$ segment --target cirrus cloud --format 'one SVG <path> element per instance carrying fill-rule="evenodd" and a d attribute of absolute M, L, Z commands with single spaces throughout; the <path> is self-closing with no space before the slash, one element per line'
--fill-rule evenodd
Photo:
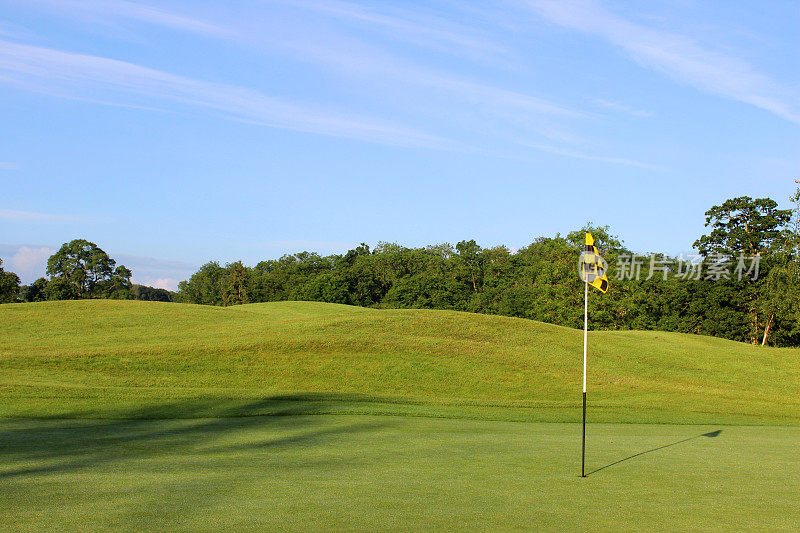
<path fill-rule="evenodd" d="M 661 72 L 679 82 L 693 86 L 703 91 L 746 103 L 761 108 L 789 121 L 800 123 L 800 111 L 798 95 L 780 83 L 759 72 L 745 61 L 704 47 L 688 36 L 653 28 L 634 22 L 610 12 L 593 0 L 529 0 L 528 5 L 543 18 L 558 25 L 600 37 L 622 49 L 633 59 L 641 65 Z"/>

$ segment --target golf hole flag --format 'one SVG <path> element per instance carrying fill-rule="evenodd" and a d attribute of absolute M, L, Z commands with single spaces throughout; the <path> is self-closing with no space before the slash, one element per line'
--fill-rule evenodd
<path fill-rule="evenodd" d="M 608 288 L 608 280 L 606 276 L 607 265 L 605 261 L 599 254 L 594 242 L 593 236 L 587 232 L 585 236 L 585 244 L 581 252 L 579 261 L 580 277 L 585 284 L 584 293 L 583 368 L 583 419 L 582 442 L 582 456 L 581 477 L 586 477 L 585 470 L 586 411 L 588 344 L 588 289 L 590 284 L 605 294 Z"/>
<path fill-rule="evenodd" d="M 607 263 L 599 254 L 597 249 L 594 245 L 594 240 L 591 233 L 586 233 L 585 240 L 585 245 L 580 257 L 581 277 L 583 281 L 605 293 L 608 288 L 608 280 L 606 276 Z"/>

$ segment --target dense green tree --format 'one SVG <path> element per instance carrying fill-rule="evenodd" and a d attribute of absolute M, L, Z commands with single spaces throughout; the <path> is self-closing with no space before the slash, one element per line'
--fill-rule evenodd
<path fill-rule="evenodd" d="M 223 281 L 225 278 L 225 270 L 216 262 L 210 262 L 205 264 L 187 281 L 183 281 L 179 283 L 179 290 L 180 300 L 187 303 L 191 303 L 211 305 L 224 305 L 223 288 Z"/>
<path fill-rule="evenodd" d="M 78 286 L 74 283 L 62 277 L 53 277 L 48 281 L 45 289 L 45 293 L 47 300 L 70 300 L 79 299 L 81 296 Z"/>
<path fill-rule="evenodd" d="M 475 294 L 479 293 L 478 287 L 479 283 L 482 285 L 482 250 L 475 240 L 460 241 L 456 246 L 457 254 L 459 261 L 460 270 L 466 273 L 461 275 L 469 281 Z"/>
<path fill-rule="evenodd" d="M 732 257 L 742 254 L 752 256 L 768 253 L 780 245 L 780 240 L 792 215 L 792 211 L 778 209 L 778 205 L 774 200 L 767 198 L 752 199 L 746 195 L 725 201 L 722 205 L 713 207 L 706 212 L 706 227 L 710 227 L 711 231 L 708 235 L 703 235 L 693 244 L 703 256 L 715 254 Z"/>
<path fill-rule="evenodd" d="M 706 227 L 710 228 L 710 233 L 702 235 L 694 244 L 702 256 L 707 257 L 709 265 L 744 257 L 757 257 L 760 267 L 760 279 L 717 280 L 713 285 L 710 294 L 719 297 L 707 311 L 715 315 L 712 321 L 706 321 L 706 331 L 726 328 L 721 336 L 730 335 L 756 344 L 763 332 L 764 343 L 774 322 L 775 307 L 768 305 L 765 299 L 772 300 L 769 295 L 778 284 L 778 272 L 771 275 L 770 271 L 775 262 L 775 256 L 785 244 L 792 211 L 779 209 L 775 201 L 768 198 L 754 199 L 744 196 L 727 200 L 719 206 L 714 206 L 706 212 Z M 736 317 L 744 318 L 744 325 L 737 321 Z"/>
<path fill-rule="evenodd" d="M 4 303 L 15 302 L 18 298 L 20 287 L 20 279 L 15 273 L 3 271 L 2 262 L 0 258 L 0 303 Z"/>
<path fill-rule="evenodd" d="M 131 280 L 132 272 L 124 266 L 120 265 L 115 268 L 113 272 L 109 277 L 98 284 L 98 295 L 103 298 L 116 299 L 134 299 L 133 286 Z"/>
<path fill-rule="evenodd" d="M 250 275 L 248 271 L 241 261 L 239 261 L 226 265 L 224 279 L 223 305 L 231 305 L 244 304 L 250 301 L 249 289 Z"/>
<path fill-rule="evenodd" d="M 173 302 L 174 293 L 166 289 L 147 286 L 144 285 L 134 284 L 132 288 L 135 300 L 149 301 L 170 302 Z"/>
<path fill-rule="evenodd" d="M 132 298 L 131 285 L 131 271 L 123 266 L 116 267 L 116 262 L 94 243 L 81 239 L 77 239 L 67 243 L 63 244 L 59 250 L 48 259 L 47 268 L 47 274 L 54 279 L 58 278 L 74 285 L 77 296 L 82 298 L 95 297 Z M 60 288 L 49 293 L 52 294 L 72 294 L 72 290 L 65 292 Z"/>
<path fill-rule="evenodd" d="M 40 278 L 30 284 L 22 287 L 20 292 L 23 301 L 30 302 L 42 301 L 47 300 L 46 290 L 48 282 L 47 278 Z"/>
<path fill-rule="evenodd" d="M 617 236 L 612 234 L 609 225 L 597 226 L 588 221 L 581 229 L 569 233 L 566 238 L 567 243 L 573 247 L 582 247 L 585 242 L 585 233 L 591 233 L 594 239 L 595 245 L 604 256 L 613 258 L 622 253 L 631 253 L 625 247 L 621 239 Z"/>
<path fill-rule="evenodd" d="M 798 291 L 798 281 L 800 281 L 800 266 L 795 259 L 787 259 L 781 263 L 777 265 L 770 270 L 763 284 L 763 289 L 758 302 L 758 308 L 762 316 L 766 321 L 761 344 L 765 345 L 776 322 L 783 322 L 783 327 L 775 328 L 785 336 L 792 337 L 798 333 L 798 314 L 800 310 L 800 291 Z"/>
<path fill-rule="evenodd" d="M 766 320 L 761 345 L 767 344 L 771 332 L 777 332 L 776 337 L 779 344 L 797 345 L 800 341 L 800 304 L 800 234 L 800 187 L 789 199 L 794 205 L 788 227 L 779 241 L 779 245 L 769 259 L 768 271 L 763 281 L 757 305 L 762 317 Z"/>

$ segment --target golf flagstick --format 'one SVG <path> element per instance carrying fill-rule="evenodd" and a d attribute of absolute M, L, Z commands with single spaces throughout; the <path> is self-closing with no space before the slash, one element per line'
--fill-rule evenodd
<path fill-rule="evenodd" d="M 581 279 L 585 282 L 584 301 L 583 364 L 583 407 L 581 477 L 586 477 L 585 468 L 586 409 L 587 375 L 588 322 L 588 288 L 590 284 L 602 293 L 606 293 L 608 289 L 608 280 L 606 276 L 606 262 L 599 254 L 598 250 L 594 244 L 593 236 L 587 232 L 579 261 L 579 271 Z"/>
<path fill-rule="evenodd" d="M 583 346 L 583 413 L 582 436 L 582 458 L 581 477 L 585 477 L 585 448 L 586 426 L 586 413 L 587 371 L 587 351 L 588 329 L 588 288 L 589 284 L 587 280 L 585 284 L 584 321 Z"/>

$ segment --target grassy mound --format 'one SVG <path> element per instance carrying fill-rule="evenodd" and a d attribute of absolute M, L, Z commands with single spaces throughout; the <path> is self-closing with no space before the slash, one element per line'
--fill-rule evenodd
<path fill-rule="evenodd" d="M 559 421 L 578 420 L 582 366 L 581 331 L 514 318 L 425 310 L 376 310 L 309 302 L 281 302 L 222 308 L 166 303 L 99 300 L 0 305 L 0 417 L 82 417 L 143 418 L 290 414 L 286 400 L 303 399 L 304 413 L 363 413 Z M 662 332 L 590 332 L 589 391 L 591 420 L 609 422 L 800 424 L 800 350 L 757 347 L 714 338 Z"/>

